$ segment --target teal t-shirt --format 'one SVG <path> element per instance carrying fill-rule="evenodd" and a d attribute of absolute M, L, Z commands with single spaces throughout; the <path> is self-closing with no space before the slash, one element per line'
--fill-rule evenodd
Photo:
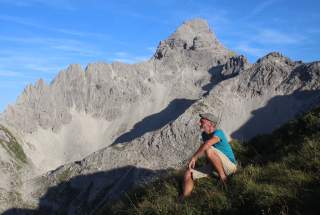
<path fill-rule="evenodd" d="M 202 134 L 202 138 L 204 142 L 210 139 L 214 136 L 218 137 L 220 140 L 220 141 L 212 146 L 219 150 L 227 156 L 230 160 L 231 161 L 236 164 L 236 162 L 234 154 L 230 145 L 227 140 L 227 139 L 224 133 L 221 129 L 217 129 L 211 134 L 206 134 L 204 131 Z"/>

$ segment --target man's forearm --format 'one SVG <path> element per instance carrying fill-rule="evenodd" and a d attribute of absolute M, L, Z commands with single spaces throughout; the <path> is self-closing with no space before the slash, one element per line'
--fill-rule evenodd
<path fill-rule="evenodd" d="M 219 139 L 215 137 L 212 138 L 204 143 L 205 144 L 202 144 L 193 156 L 193 157 L 197 159 L 203 155 L 205 151 L 211 147 L 213 145 L 219 141 Z"/>
<path fill-rule="evenodd" d="M 212 146 L 206 142 L 207 143 L 202 144 L 193 156 L 194 157 L 197 159 L 203 155 L 206 150 L 210 147 Z"/>
<path fill-rule="evenodd" d="M 192 156 L 197 159 L 203 155 L 206 149 L 203 147 L 206 145 L 202 144 L 204 145 L 201 145 L 194 155 Z"/>

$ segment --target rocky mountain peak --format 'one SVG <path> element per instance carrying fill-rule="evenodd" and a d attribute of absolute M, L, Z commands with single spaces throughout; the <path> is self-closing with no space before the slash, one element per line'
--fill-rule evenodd
<path fill-rule="evenodd" d="M 240 56 L 234 56 L 229 59 L 223 66 L 221 73 L 224 77 L 225 78 L 229 78 L 239 74 L 239 72 L 244 70 L 250 67 L 251 65 L 248 61 L 246 57 L 242 55 L 238 55 Z"/>
<path fill-rule="evenodd" d="M 274 90 L 276 91 L 281 89 L 281 91 L 286 92 L 290 92 L 292 91 L 291 87 L 283 84 L 292 75 L 292 71 L 297 67 L 298 63 L 292 61 L 287 57 L 278 52 L 271 52 L 260 59 L 248 69 L 243 74 L 240 78 L 240 84 L 242 91 L 246 92 L 250 91 L 257 95 L 261 95 Z"/>
<path fill-rule="evenodd" d="M 288 66 L 295 66 L 295 64 L 292 60 L 278 52 L 272 52 L 270 53 L 259 59 L 258 58 L 257 64 L 280 64 L 284 64 Z"/>
<path fill-rule="evenodd" d="M 320 66 L 320 61 L 317 61 L 313 62 L 309 64 L 311 69 L 312 69 L 314 70 L 319 72 L 316 74 L 319 74 Z"/>
<path fill-rule="evenodd" d="M 41 89 L 48 86 L 42 78 L 40 78 L 35 84 L 35 88 Z"/>
<path fill-rule="evenodd" d="M 65 71 L 67 76 L 69 77 L 69 76 L 73 77 L 71 76 L 76 76 L 83 75 L 84 71 L 82 68 L 80 64 L 70 64 Z"/>
<path fill-rule="evenodd" d="M 211 31 L 208 24 L 206 20 L 200 19 L 195 19 L 185 22 L 179 27 L 177 29 L 170 37 L 170 39 L 179 39 L 192 43 L 195 37 L 202 35 L 210 34 L 211 36 L 211 38 L 215 39 L 215 36 L 213 32 L 211 32 Z"/>
<path fill-rule="evenodd" d="M 65 82 L 67 80 L 74 80 L 79 79 L 81 80 L 83 76 L 84 78 L 85 73 L 80 64 L 71 64 L 65 69 L 61 70 L 58 74 L 54 79 L 52 82 L 56 85 L 60 83 L 61 81 L 62 83 Z"/>
<path fill-rule="evenodd" d="M 155 54 L 155 58 L 160 59 L 171 51 L 168 50 L 184 51 L 182 50 L 189 51 L 189 50 L 196 51 L 200 51 L 205 50 L 211 52 L 215 51 L 216 52 L 221 52 L 225 53 L 227 51 L 223 46 L 217 39 L 214 33 L 210 28 L 206 20 L 199 18 L 193 19 L 185 22 L 179 27 L 177 29 L 168 39 L 161 41 L 159 45 Z"/>

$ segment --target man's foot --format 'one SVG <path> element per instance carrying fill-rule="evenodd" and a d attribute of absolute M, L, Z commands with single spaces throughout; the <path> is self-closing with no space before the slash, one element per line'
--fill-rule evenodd
<path fill-rule="evenodd" d="M 227 183 L 228 179 L 227 181 L 227 177 L 223 178 L 224 179 L 220 178 L 219 182 L 218 180 L 218 185 L 221 189 L 226 191 L 227 189 L 228 191 Z"/>
<path fill-rule="evenodd" d="M 226 183 L 227 181 L 227 176 L 225 175 L 220 178 L 222 182 Z"/>
<path fill-rule="evenodd" d="M 221 177 L 220 176 L 220 180 L 225 187 L 227 184 L 227 176 L 226 175 Z"/>

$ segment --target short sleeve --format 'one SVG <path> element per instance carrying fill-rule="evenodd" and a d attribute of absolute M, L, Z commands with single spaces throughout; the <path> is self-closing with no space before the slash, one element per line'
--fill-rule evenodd
<path fill-rule="evenodd" d="M 223 134 L 221 130 L 217 130 L 214 134 L 213 136 L 215 136 L 219 138 L 219 141 L 222 141 L 223 138 Z"/>

